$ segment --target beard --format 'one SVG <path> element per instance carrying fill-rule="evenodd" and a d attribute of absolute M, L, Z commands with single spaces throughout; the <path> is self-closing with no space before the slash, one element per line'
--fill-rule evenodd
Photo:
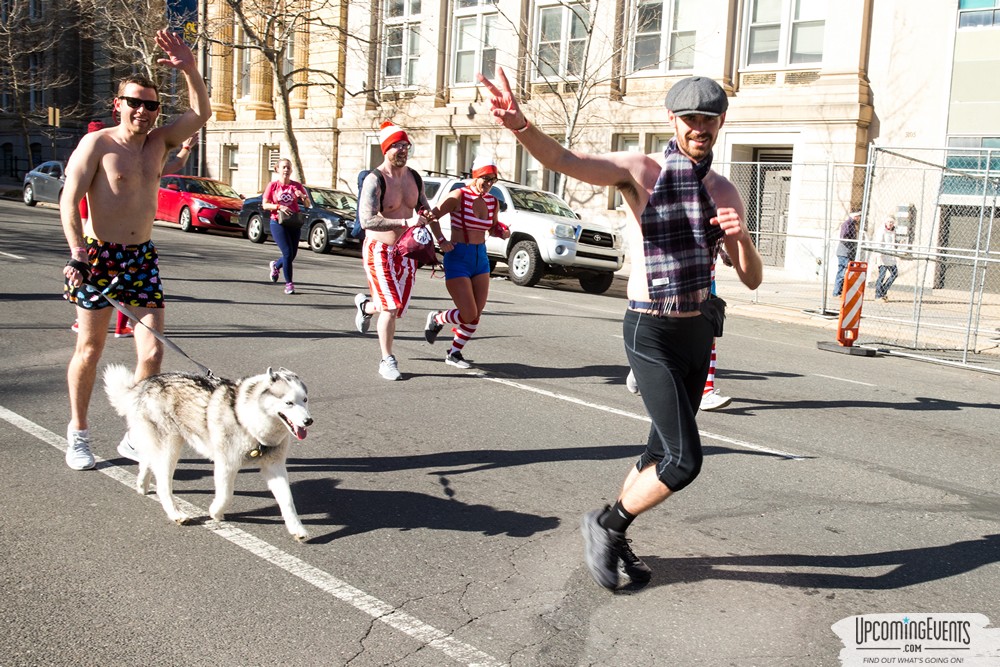
<path fill-rule="evenodd" d="M 389 163 L 394 167 L 401 168 L 405 166 L 408 160 L 408 154 L 404 154 L 398 151 L 392 156 L 387 158 Z"/>
<path fill-rule="evenodd" d="M 700 162 L 710 155 L 716 139 L 714 135 L 706 133 L 687 132 L 689 133 L 678 137 L 678 147 L 683 153 L 696 162 Z"/>

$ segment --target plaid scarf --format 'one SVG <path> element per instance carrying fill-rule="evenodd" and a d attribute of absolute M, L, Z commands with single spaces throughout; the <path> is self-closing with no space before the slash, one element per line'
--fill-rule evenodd
<path fill-rule="evenodd" d="M 650 298 L 659 312 L 694 312 L 707 297 L 711 283 L 711 269 L 724 234 L 720 228 L 709 224 L 709 220 L 717 215 L 716 205 L 701 182 L 711 169 L 712 154 L 697 164 L 678 150 L 676 139 L 671 139 L 665 152 L 666 160 L 640 220 L 643 237 L 647 282 Z"/>

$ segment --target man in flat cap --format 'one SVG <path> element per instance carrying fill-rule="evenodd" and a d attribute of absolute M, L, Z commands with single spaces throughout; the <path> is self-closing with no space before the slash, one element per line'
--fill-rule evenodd
<path fill-rule="evenodd" d="M 582 521 L 586 563 L 598 585 L 614 590 L 623 574 L 636 583 L 648 582 L 652 572 L 632 550 L 624 534 L 634 519 L 692 482 L 701 470 L 702 452 L 695 417 L 708 372 L 713 338 L 721 328 L 721 312 L 710 298 L 711 270 L 723 245 L 742 283 L 754 290 L 762 280 L 762 261 L 745 224 L 745 208 L 734 185 L 711 169 L 712 150 L 725 119 L 729 99 L 719 84 L 705 77 L 689 77 L 675 83 L 666 96 L 667 118 L 675 133 L 664 154 L 644 155 L 630 151 L 596 155 L 570 151 L 529 123 L 513 95 L 503 70 L 498 70 L 499 88 L 480 74 L 479 79 L 491 94 L 492 115 L 537 159 L 548 168 L 594 185 L 618 187 L 627 205 L 627 235 L 632 268 L 627 288 L 628 304 L 623 325 L 626 353 L 652 423 L 645 451 L 628 473 L 616 504 L 586 513 Z"/>

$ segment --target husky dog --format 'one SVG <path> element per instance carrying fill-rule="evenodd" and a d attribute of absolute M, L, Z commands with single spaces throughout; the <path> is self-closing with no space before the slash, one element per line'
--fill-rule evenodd
<path fill-rule="evenodd" d="M 127 419 L 130 439 L 140 456 L 137 489 L 143 495 L 148 493 L 151 474 L 155 475 L 157 495 L 168 517 L 179 524 L 186 524 L 192 518 L 177 510 L 172 493 L 172 479 L 184 441 L 213 462 L 216 495 L 208 511 L 212 518 L 221 521 L 233 495 L 236 476 L 241 467 L 250 464 L 259 465 L 269 488 L 277 501 L 287 529 L 296 540 L 306 540 L 309 536 L 298 516 L 292 498 L 285 465 L 291 433 L 299 440 L 306 438 L 306 428 L 313 423 L 308 407 L 307 388 L 297 375 L 283 368 L 236 381 L 186 373 L 166 373 L 152 376 L 134 385 L 132 370 L 117 364 L 107 366 L 104 375 L 105 389 L 115 410 Z"/>

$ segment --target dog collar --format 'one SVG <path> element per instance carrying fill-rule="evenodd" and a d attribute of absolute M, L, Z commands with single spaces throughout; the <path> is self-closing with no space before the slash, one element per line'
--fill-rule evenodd
<path fill-rule="evenodd" d="M 248 452 L 248 457 L 252 459 L 258 458 L 262 456 L 267 453 L 269 449 L 273 448 L 273 447 L 258 441 L 257 446 Z"/>

